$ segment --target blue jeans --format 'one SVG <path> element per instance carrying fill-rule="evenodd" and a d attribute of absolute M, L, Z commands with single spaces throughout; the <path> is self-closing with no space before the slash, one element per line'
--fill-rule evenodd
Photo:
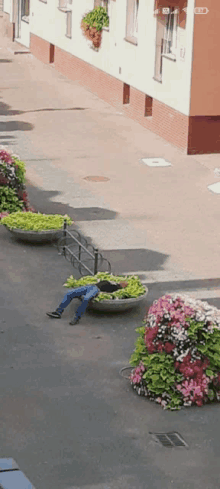
<path fill-rule="evenodd" d="M 56 310 L 60 313 L 62 313 L 67 306 L 69 305 L 73 298 L 82 297 L 82 302 L 78 308 L 75 314 L 76 317 L 79 318 L 84 314 L 87 307 L 88 306 L 88 302 L 100 292 L 97 286 L 93 285 L 89 285 L 85 286 L 82 286 L 74 289 L 69 292 L 64 296 L 63 300 L 59 306 Z"/>

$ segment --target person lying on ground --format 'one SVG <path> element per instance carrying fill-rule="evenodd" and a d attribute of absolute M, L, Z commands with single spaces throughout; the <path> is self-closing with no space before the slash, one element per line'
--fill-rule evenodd
<path fill-rule="evenodd" d="M 76 288 L 71 290 L 64 296 L 63 300 L 54 312 L 50 312 L 46 313 L 49 317 L 60 319 L 64 310 L 70 303 L 74 298 L 78 298 L 81 300 L 81 304 L 75 313 L 75 317 L 70 321 L 69 325 L 74 325 L 78 323 L 81 317 L 85 312 L 87 307 L 90 300 L 97 296 L 100 292 L 104 292 L 111 293 L 123 288 L 127 287 L 128 283 L 126 282 L 121 282 L 118 284 L 114 284 L 108 281 L 104 280 L 105 281 L 100 281 L 94 285 L 87 285 Z"/>

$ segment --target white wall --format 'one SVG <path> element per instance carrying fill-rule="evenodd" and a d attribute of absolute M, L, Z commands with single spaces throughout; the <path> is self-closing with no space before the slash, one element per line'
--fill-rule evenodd
<path fill-rule="evenodd" d="M 189 114 L 191 79 L 192 53 L 193 52 L 194 0 L 188 0 L 188 5 L 186 29 L 179 29 L 180 43 L 186 48 L 185 61 L 181 60 L 178 53 L 176 62 L 164 58 L 162 84 L 154 80 L 156 29 L 157 18 L 153 16 L 154 0 L 139 1 L 138 47 L 125 41 L 127 0 L 110 1 L 110 24 L 109 31 L 103 31 L 101 48 L 98 53 L 90 48 L 90 44 L 82 34 L 80 26 L 81 20 L 85 12 L 92 10 L 94 6 L 94 0 L 72 0 L 72 39 L 66 38 L 66 14 L 58 10 L 58 0 L 48 0 L 47 5 L 39 0 L 31 0 L 30 31 L 34 34 L 63 49 L 139 90 L 188 116 Z M 118 73 L 121 67 L 121 74 Z"/>
<path fill-rule="evenodd" d="M 13 0 L 4 0 L 3 9 L 4 12 L 10 14 L 12 9 L 11 5 L 12 1 Z"/>
<path fill-rule="evenodd" d="M 21 35 L 19 39 L 19 42 L 28 48 L 29 48 L 30 44 L 30 24 L 26 22 L 21 20 Z"/>

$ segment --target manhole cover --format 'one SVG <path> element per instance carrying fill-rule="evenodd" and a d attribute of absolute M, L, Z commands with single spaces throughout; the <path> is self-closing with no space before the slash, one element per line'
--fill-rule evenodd
<path fill-rule="evenodd" d="M 161 167 L 172 166 L 170 162 L 167 161 L 163 158 L 156 157 L 154 158 L 143 158 L 141 161 L 141 162 L 150 167 Z"/>
<path fill-rule="evenodd" d="M 101 182 L 109 181 L 110 179 L 106 177 L 100 176 L 88 176 L 84 178 L 84 179 L 88 181 Z"/>
<path fill-rule="evenodd" d="M 151 432 L 148 434 L 154 435 L 152 436 L 164 446 L 167 447 L 188 447 L 188 446 L 181 436 L 177 433 L 176 432 L 166 433 L 151 433 Z"/>

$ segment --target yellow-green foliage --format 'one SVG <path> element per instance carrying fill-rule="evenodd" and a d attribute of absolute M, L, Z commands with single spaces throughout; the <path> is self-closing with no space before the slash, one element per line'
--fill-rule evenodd
<path fill-rule="evenodd" d="M 0 223 L 4 225 L 10 229 L 19 229 L 31 231 L 35 231 L 52 230 L 61 229 L 64 222 L 64 217 L 66 220 L 68 225 L 71 225 L 73 222 L 69 216 L 64 216 L 56 214 L 54 215 L 45 214 L 28 212 L 25 213 L 21 212 L 15 212 L 3 218 Z"/>
<path fill-rule="evenodd" d="M 145 289 L 142 284 L 138 276 L 116 276 L 112 274 L 105 272 L 100 272 L 93 276 L 86 276 L 81 278 L 77 280 L 71 275 L 67 280 L 64 286 L 68 288 L 74 288 L 79 287 L 85 285 L 94 285 L 100 280 L 106 280 L 117 283 L 122 282 L 128 282 L 127 287 L 112 293 L 100 292 L 98 296 L 94 299 L 97 303 L 98 301 L 109 299 L 107 300 L 119 298 L 117 299 L 135 298 L 140 296 L 145 293 Z"/>

